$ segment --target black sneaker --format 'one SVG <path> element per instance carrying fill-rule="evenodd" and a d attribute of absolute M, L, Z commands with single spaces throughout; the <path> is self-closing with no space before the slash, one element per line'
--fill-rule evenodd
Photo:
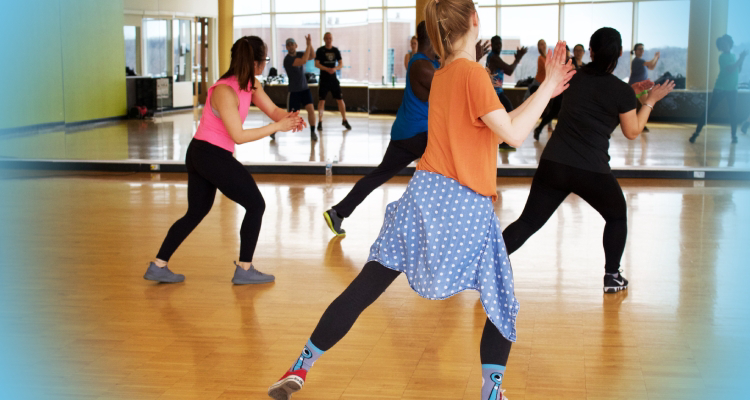
<path fill-rule="evenodd" d="M 342 236 L 346 234 L 345 230 L 341 228 L 341 224 L 344 218 L 339 216 L 337 212 L 334 209 L 330 209 L 324 212 L 324 217 L 328 226 L 332 231 L 332 232 L 338 236 Z"/>
<path fill-rule="evenodd" d="M 647 126 L 644 126 L 642 133 L 643 132 L 650 132 L 650 131 Z"/>
<path fill-rule="evenodd" d="M 534 129 L 534 133 L 533 136 L 536 141 L 538 141 L 539 140 L 542 129 L 541 125 L 540 127 L 539 125 L 538 127 Z"/>
<path fill-rule="evenodd" d="M 741 130 L 741 131 L 743 134 L 747 134 L 748 129 L 750 126 L 750 122 L 746 122 L 742 125 Z"/>
<path fill-rule="evenodd" d="M 318 139 L 318 137 L 314 131 L 311 131 L 310 135 L 311 139 L 311 141 L 317 141 Z"/>
<path fill-rule="evenodd" d="M 271 140 L 275 140 L 275 133 L 274 133 L 270 135 Z"/>
<path fill-rule="evenodd" d="M 689 138 L 689 142 L 691 143 L 695 143 L 696 140 L 699 134 L 700 133 L 696 132 Z"/>
<path fill-rule="evenodd" d="M 349 124 L 347 120 L 343 120 L 342 123 L 342 124 L 347 130 L 351 130 L 352 128 L 350 124 Z"/>
<path fill-rule="evenodd" d="M 322 125 L 322 121 L 319 121 L 317 125 L 317 129 L 318 131 L 322 131 L 323 129 Z"/>
<path fill-rule="evenodd" d="M 618 273 L 617 278 L 613 275 L 605 273 L 604 280 L 604 287 L 603 289 L 605 293 L 615 293 L 627 289 L 628 284 L 628 280 L 620 273 Z"/>
<path fill-rule="evenodd" d="M 513 147 L 504 142 L 499 145 L 499 151 L 516 151 L 516 148 Z"/>

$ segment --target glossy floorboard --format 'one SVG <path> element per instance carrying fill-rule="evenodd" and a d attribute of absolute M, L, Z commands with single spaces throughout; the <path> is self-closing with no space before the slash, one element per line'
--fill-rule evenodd
<path fill-rule="evenodd" d="M 197 110 L 158 115 L 154 120 L 144 121 L 130 120 L 74 127 L 64 131 L 0 136 L 0 156 L 27 159 L 122 160 L 143 160 L 176 161 L 184 160 L 186 149 L 195 131 L 202 110 Z M 279 133 L 274 141 L 267 138 L 237 146 L 237 158 L 246 163 L 307 163 L 338 159 L 342 164 L 365 165 L 378 165 L 381 160 L 389 141 L 393 116 L 347 113 L 353 129 L 349 132 L 342 128 L 339 113 L 327 112 L 324 119 L 324 129 L 319 141 L 311 143 L 309 131 L 293 133 Z M 613 134 L 610 150 L 611 166 L 634 168 L 713 167 L 750 169 L 750 137 L 739 133 L 739 144 L 730 144 L 729 127 L 721 125 L 708 125 L 695 144 L 690 144 L 687 140 L 696 126 L 689 124 L 649 123 L 651 131 L 632 141 L 625 139 L 618 127 Z M 535 166 L 549 138 L 546 130 L 538 143 L 531 136 L 514 152 L 498 152 L 499 166 Z M 246 128 L 259 127 L 271 121 L 260 112 L 252 109 L 245 123 Z"/>
<path fill-rule="evenodd" d="M 320 214 L 347 193 L 357 177 L 335 177 L 330 184 L 318 176 L 256 176 L 267 205 L 255 263 L 259 269 L 277 275 L 275 284 L 234 287 L 230 282 L 238 249 L 238 230 L 244 211 L 219 194 L 213 209 L 173 257 L 169 267 L 188 276 L 184 284 L 158 285 L 141 279 L 150 258 L 155 254 L 168 228 L 186 210 L 186 187 L 184 174 L 74 174 L 1 171 L 0 195 L 3 304 L 0 323 L 25 331 L 18 345 L 33 343 L 27 361 L 44 372 L 28 384 L 44 388 L 56 398 L 85 399 L 264 399 L 266 390 L 294 361 L 325 308 L 358 273 L 380 228 L 385 206 L 403 193 L 408 178 L 397 178 L 375 191 L 345 223 L 348 236 L 334 239 Z M 635 180 L 621 180 L 629 208 L 629 238 L 622 264 L 631 289 L 615 295 L 602 294 L 602 218 L 578 197 L 570 196 L 548 223 L 513 256 L 517 295 L 521 303 L 517 344 L 513 345 L 504 386 L 510 399 L 725 399 L 721 391 L 741 386 L 747 371 L 748 332 L 746 275 L 750 232 L 750 183 Z M 443 302 L 420 299 L 401 277 L 359 320 L 347 337 L 317 362 L 304 389 L 293 399 L 478 399 L 481 383 L 478 347 L 485 316 L 474 292 L 465 292 Z M 496 211 L 504 227 L 520 214 L 528 192 L 529 178 L 499 178 Z"/>

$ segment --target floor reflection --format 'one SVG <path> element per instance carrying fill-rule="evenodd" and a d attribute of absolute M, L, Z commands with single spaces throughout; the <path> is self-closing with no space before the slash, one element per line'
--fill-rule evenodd
<path fill-rule="evenodd" d="M 352 281 L 366 261 L 369 247 L 380 229 L 386 204 L 402 195 L 408 178 L 398 177 L 374 191 L 346 222 L 347 237 L 334 238 L 320 214 L 349 191 L 357 177 L 334 176 L 329 188 L 323 176 L 255 175 L 267 206 L 254 263 L 277 278 L 273 285 L 234 287 L 230 281 L 239 245 L 238 230 L 245 210 L 220 195 L 210 213 L 170 260 L 170 267 L 188 278 L 181 285 L 155 285 L 141 279 L 148 260 L 153 256 L 171 223 L 183 215 L 187 206 L 185 174 L 34 174 L 24 171 L 12 179 L 0 179 L 0 209 L 11 210 L 0 230 L 0 243 L 14 268 L 8 307 L 31 301 L 36 322 L 28 340 L 46 341 L 58 347 L 44 356 L 84 383 L 101 398 L 263 398 L 266 389 L 291 362 L 331 301 Z M 601 242 L 604 223 L 600 215 L 575 195 L 565 200 L 553 218 L 511 257 L 521 309 L 518 320 L 518 340 L 511 353 L 506 383 L 509 397 L 524 399 L 575 398 L 611 398 L 614 392 L 640 398 L 690 398 L 697 393 L 712 398 L 742 398 L 723 393 L 742 384 L 750 349 L 746 269 L 750 228 L 750 182 L 704 182 L 620 179 L 628 206 L 629 229 L 623 264 L 631 286 L 626 292 L 604 296 L 601 289 L 604 258 Z M 485 316 L 471 291 L 440 302 L 421 300 L 401 277 L 360 318 L 348 336 L 321 361 L 306 395 L 310 398 L 370 398 L 374 390 L 390 390 L 396 381 L 402 389 L 389 392 L 388 398 L 437 398 L 425 377 L 438 377 L 452 387 L 467 388 L 465 398 L 478 398 L 480 361 L 477 349 Z M 502 227 L 516 219 L 524 206 L 531 180 L 527 178 L 498 178 L 499 201 L 495 205 Z M 61 385 L 58 390 L 80 399 L 86 397 Z"/>

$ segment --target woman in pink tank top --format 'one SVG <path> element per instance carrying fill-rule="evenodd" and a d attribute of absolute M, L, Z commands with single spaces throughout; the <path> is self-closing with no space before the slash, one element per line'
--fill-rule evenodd
<path fill-rule="evenodd" d="M 188 172 L 188 209 L 185 215 L 172 225 L 154 261 L 150 263 L 144 278 L 160 282 L 183 282 L 184 275 L 172 273 L 166 265 L 177 248 L 209 212 L 213 204 L 217 189 L 229 198 L 245 208 L 246 213 L 240 229 L 241 247 L 232 282 L 237 284 L 265 283 L 274 281 L 274 276 L 262 273 L 253 267 L 252 260 L 260 231 L 265 202 L 253 178 L 243 165 L 233 157 L 235 145 L 258 140 L 278 131 L 296 131 L 304 128 L 306 124 L 297 112 L 289 113 L 275 106 L 254 76 L 261 74 L 267 62 L 267 47 L 259 37 L 246 35 L 233 44 L 231 51 L 231 61 L 229 69 L 208 91 L 206 103 L 197 131 L 187 150 L 186 165 Z M 264 127 L 253 129 L 243 129 L 243 124 L 252 102 L 275 122 Z"/>

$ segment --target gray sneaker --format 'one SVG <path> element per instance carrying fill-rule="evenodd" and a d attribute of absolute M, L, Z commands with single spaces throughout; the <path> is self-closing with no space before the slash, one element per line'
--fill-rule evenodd
<path fill-rule="evenodd" d="M 275 277 L 269 274 L 265 274 L 252 267 L 248 270 L 245 270 L 235 263 L 236 268 L 232 282 L 235 284 L 256 284 L 269 283 L 274 281 Z"/>
<path fill-rule="evenodd" d="M 185 276 L 181 274 L 176 274 L 169 270 L 167 266 L 161 268 L 157 266 L 154 262 L 151 262 L 144 276 L 144 279 L 149 280 L 155 281 L 163 283 L 177 283 L 185 281 Z"/>

